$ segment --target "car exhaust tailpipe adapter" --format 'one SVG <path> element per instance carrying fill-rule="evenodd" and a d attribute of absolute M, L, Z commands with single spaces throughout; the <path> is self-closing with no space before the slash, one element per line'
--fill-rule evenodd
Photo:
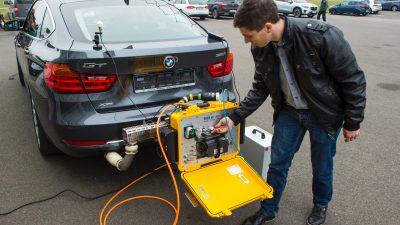
<path fill-rule="evenodd" d="M 119 153 L 115 152 L 109 152 L 105 154 L 105 157 L 108 162 L 115 167 L 120 171 L 125 171 L 130 167 L 132 163 L 134 158 L 138 151 L 138 146 L 135 142 L 135 144 L 127 145 L 125 147 L 125 155 L 123 158 Z"/>

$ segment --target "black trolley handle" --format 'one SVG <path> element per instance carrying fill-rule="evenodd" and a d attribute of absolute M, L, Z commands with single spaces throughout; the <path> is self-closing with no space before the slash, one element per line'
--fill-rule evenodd
<path fill-rule="evenodd" d="M 252 133 L 255 134 L 258 132 L 261 134 L 261 139 L 265 139 L 265 133 L 261 131 L 260 130 L 255 128 L 255 129 L 252 130 Z"/>

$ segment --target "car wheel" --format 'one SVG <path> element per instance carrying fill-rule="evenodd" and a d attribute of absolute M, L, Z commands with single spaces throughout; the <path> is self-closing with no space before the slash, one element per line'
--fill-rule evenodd
<path fill-rule="evenodd" d="M 359 16 L 360 15 L 360 11 L 358 10 L 354 10 L 353 13 L 355 16 Z"/>
<path fill-rule="evenodd" d="M 42 156 L 46 156 L 55 154 L 59 152 L 52 144 L 48 139 L 38 118 L 36 111 L 34 102 L 32 98 L 33 97 L 30 97 L 31 101 L 31 106 L 33 119 L 33 123 L 36 136 L 36 140 L 39 151 Z"/>
<path fill-rule="evenodd" d="M 397 11 L 398 9 L 398 7 L 396 6 L 392 6 L 391 9 L 393 11 Z"/>
<path fill-rule="evenodd" d="M 17 65 L 19 80 L 21 85 L 24 86 L 25 86 L 24 76 L 23 75 L 22 70 L 20 66 L 18 59 L 17 61 Z"/>
<path fill-rule="evenodd" d="M 369 14 L 372 14 L 373 13 L 371 7 L 369 10 Z"/>
<path fill-rule="evenodd" d="M 313 18 L 315 16 L 313 15 L 308 15 L 307 14 L 308 18 Z"/>
<path fill-rule="evenodd" d="M 298 18 L 301 17 L 302 13 L 300 8 L 295 8 L 293 11 L 294 17 Z"/>
<path fill-rule="evenodd" d="M 205 20 L 205 17 L 200 17 L 200 20 Z"/>
<path fill-rule="evenodd" d="M 333 9 L 329 12 L 334 15 L 336 14 L 336 10 Z"/>
<path fill-rule="evenodd" d="M 212 17 L 215 19 L 219 19 L 220 17 L 219 13 L 218 13 L 217 9 L 214 9 L 212 13 Z"/>

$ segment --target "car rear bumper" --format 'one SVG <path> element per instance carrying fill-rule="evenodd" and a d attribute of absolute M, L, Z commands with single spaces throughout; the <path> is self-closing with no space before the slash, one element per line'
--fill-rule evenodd
<path fill-rule="evenodd" d="M 100 113 L 96 112 L 89 102 L 82 102 L 71 105 L 69 102 L 56 102 L 50 99 L 35 99 L 35 103 L 40 121 L 50 141 L 60 150 L 66 154 L 75 157 L 81 157 L 98 155 L 113 151 L 123 151 L 125 144 L 122 135 L 122 129 L 133 126 L 144 124 L 144 114 L 148 120 L 155 122 L 162 106 L 161 105 L 144 108 L 140 110 L 133 110 L 105 113 Z M 85 141 L 100 141 L 105 143 L 98 145 L 84 146 L 70 143 Z M 229 90 L 229 98 L 234 101 L 235 97 L 231 87 L 227 87 Z"/>
<path fill-rule="evenodd" d="M 87 112 L 80 111 L 75 113 L 77 120 L 70 121 L 72 120 L 65 118 L 58 118 L 54 120 L 47 121 L 46 131 L 51 142 L 59 149 L 66 154 L 75 157 L 81 157 L 97 155 L 112 151 L 123 151 L 125 144 L 122 137 L 122 129 L 124 128 L 143 124 L 144 119 L 138 110 L 133 110 L 121 112 L 98 114 L 94 110 L 91 112 Z M 157 115 L 161 106 L 151 108 L 141 109 L 148 119 L 152 119 L 154 122 L 154 116 L 147 116 L 150 115 Z M 81 142 L 84 141 L 99 141 L 104 142 L 104 144 L 85 146 L 78 144 L 70 144 L 70 142 Z M 69 123 L 65 123 L 67 119 Z"/>
<path fill-rule="evenodd" d="M 237 9 L 221 9 L 219 13 L 221 16 L 234 16 L 237 11 Z"/>
<path fill-rule="evenodd" d="M 377 7 L 374 6 L 370 7 L 370 8 L 372 12 L 378 12 L 382 10 L 382 7 Z"/>

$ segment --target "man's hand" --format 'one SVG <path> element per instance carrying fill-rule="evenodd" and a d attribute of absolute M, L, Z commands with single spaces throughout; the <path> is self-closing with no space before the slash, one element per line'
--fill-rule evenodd
<path fill-rule="evenodd" d="M 345 139 L 346 142 L 349 142 L 355 140 L 360 134 L 360 129 L 359 129 L 355 131 L 349 131 L 344 128 L 343 129 L 343 135 Z"/>
<path fill-rule="evenodd" d="M 213 132 L 216 133 L 220 134 L 224 134 L 228 132 L 228 127 L 226 123 L 227 120 L 228 122 L 228 124 L 230 129 L 234 126 L 234 122 L 229 118 L 222 118 L 214 127 L 214 128 Z"/>

